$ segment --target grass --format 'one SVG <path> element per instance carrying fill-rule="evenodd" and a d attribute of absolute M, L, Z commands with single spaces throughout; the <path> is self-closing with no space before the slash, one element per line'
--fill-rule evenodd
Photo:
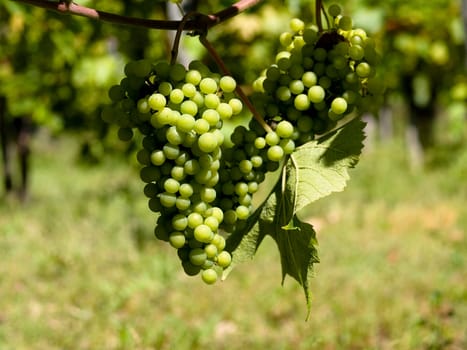
<path fill-rule="evenodd" d="M 111 157 L 95 168 L 75 162 L 76 147 L 73 139 L 50 140 L 42 138 L 36 141 L 30 202 L 22 206 L 10 197 L 0 203 L 0 349 L 271 349 L 467 349 L 467 205 L 467 185 L 462 180 L 463 162 L 446 163 L 429 171 L 412 171 L 408 170 L 404 149 L 396 142 L 378 146 L 363 156 L 346 190 L 315 203 L 306 213 L 318 232 L 321 262 L 312 281 L 313 302 L 310 320 L 306 322 L 305 300 L 301 288 L 289 278 L 280 286 L 280 262 L 273 240 L 267 239 L 252 262 L 237 267 L 225 282 L 206 287 L 198 278 L 185 277 L 172 248 L 155 240 L 152 234 L 154 221 L 140 192 L 142 187 L 133 168 Z"/>

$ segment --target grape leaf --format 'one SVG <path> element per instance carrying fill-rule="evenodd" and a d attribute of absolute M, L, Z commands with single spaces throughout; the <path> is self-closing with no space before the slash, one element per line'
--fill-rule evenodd
<path fill-rule="evenodd" d="M 296 195 L 294 207 L 296 213 L 311 203 L 334 192 L 338 192 L 344 189 L 349 178 L 348 169 L 354 167 L 358 161 L 363 145 L 363 141 L 365 136 L 363 130 L 365 123 L 358 119 L 355 119 L 333 132 L 317 140 L 308 143 L 297 148 L 295 152 L 291 155 L 287 164 L 288 175 L 287 178 L 287 187 Z"/>
<path fill-rule="evenodd" d="M 313 264 L 318 263 L 317 245 L 316 234 L 311 224 L 301 221 L 296 214 L 306 206 L 315 201 L 334 192 L 343 190 L 349 177 L 347 170 L 355 165 L 361 152 L 364 135 L 363 131 L 364 123 L 359 120 L 353 120 L 331 133 L 315 141 L 310 142 L 298 148 L 290 157 L 283 170 L 282 175 L 267 199 L 246 222 L 243 227 L 234 232 L 227 240 L 227 250 L 233 253 L 233 266 L 253 258 L 259 246 L 266 235 L 270 235 L 277 244 L 280 255 L 282 271 L 282 284 L 288 275 L 295 279 L 303 288 L 307 304 L 308 316 L 311 308 L 311 294 L 309 288 L 309 280 L 313 272 Z M 225 279 L 231 268 L 224 273 Z"/>

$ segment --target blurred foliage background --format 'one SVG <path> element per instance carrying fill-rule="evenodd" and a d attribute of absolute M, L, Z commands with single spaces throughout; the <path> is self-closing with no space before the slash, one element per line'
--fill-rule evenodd
<path fill-rule="evenodd" d="M 108 102 L 107 89 L 122 79 L 124 63 L 138 58 L 169 59 L 171 40 L 164 31 L 121 26 L 48 11 L 14 1 L 0 0 L 0 99 L 6 101 L 0 113 L 8 125 L 18 118 L 29 118 L 35 127 L 30 147 L 32 151 L 31 200 L 22 204 L 0 191 L 0 349 L 242 349 L 467 349 L 467 306 L 466 272 L 467 124 L 466 25 L 461 0 L 404 1 L 342 0 L 343 11 L 374 37 L 381 54 L 380 74 L 387 87 L 382 99 L 365 118 L 368 123 L 367 148 L 345 192 L 326 199 L 310 210 L 309 216 L 318 233 L 322 263 L 310 288 L 316 294 L 310 321 L 306 324 L 302 291 L 291 282 L 279 287 L 280 275 L 278 257 L 269 241 L 254 262 L 239 267 L 218 289 L 205 286 L 184 276 L 171 249 L 158 244 L 152 236 L 153 222 L 142 195 L 132 153 L 132 145 L 118 141 L 113 130 L 99 119 L 101 107 Z M 287 29 L 290 18 L 296 16 L 312 22 L 314 14 L 313 2 L 306 0 L 268 0 L 213 28 L 208 36 L 236 79 L 247 87 L 264 68 L 272 63 L 278 46 L 278 34 Z M 82 1 L 78 4 L 110 12 L 144 18 L 168 18 L 166 1 Z M 182 43 L 185 57 L 204 60 L 214 70 L 218 70 L 196 38 L 186 36 Z M 191 1 L 201 13 L 213 13 L 233 4 L 231 0 Z M 197 295 L 196 303 L 186 295 Z M 326 6 L 337 1 L 324 1 Z"/>

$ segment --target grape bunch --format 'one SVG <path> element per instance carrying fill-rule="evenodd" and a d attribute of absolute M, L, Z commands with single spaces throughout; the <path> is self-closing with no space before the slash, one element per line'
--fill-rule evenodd
<path fill-rule="evenodd" d="M 224 222 L 234 222 L 228 213 L 216 205 L 221 201 L 218 195 L 220 184 L 220 171 L 225 138 L 221 129 L 223 121 L 242 112 L 243 104 L 233 93 L 236 87 L 236 81 L 230 76 L 220 77 L 210 72 L 208 68 L 198 61 L 191 62 L 188 71 L 183 65 L 160 62 L 154 65 L 143 60 L 128 63 L 125 69 L 126 76 L 119 84 L 110 88 L 109 95 L 114 103 L 103 110 L 103 120 L 119 125 L 118 135 L 123 140 L 130 140 L 133 136 L 133 130 L 138 129 L 143 136 L 142 147 L 137 153 L 137 160 L 142 166 L 140 173 L 141 180 L 145 183 L 144 194 L 149 198 L 148 203 L 150 210 L 160 214 L 155 229 L 155 237 L 168 242 L 177 250 L 185 272 L 189 275 L 201 274 L 203 280 L 209 284 L 214 283 L 222 272 L 231 262 L 231 255 L 225 249 L 225 239 L 218 230 Z"/>
<path fill-rule="evenodd" d="M 335 127 L 338 121 L 359 108 L 364 109 L 369 95 L 380 93 L 381 85 L 375 77 L 374 65 L 378 59 L 374 43 L 363 29 L 352 29 L 352 18 L 342 15 L 339 5 L 331 5 L 328 10 L 333 19 L 333 27 L 321 32 L 316 25 L 307 25 L 299 19 L 291 19 L 289 31 L 282 33 L 279 38 L 282 50 L 276 55 L 274 63 L 253 83 L 254 93 L 252 100 L 261 115 L 265 116 L 266 121 L 272 120 L 276 123 L 285 120 L 290 121 L 298 131 L 297 146 L 313 139 L 316 134 L 321 134 Z"/>
<path fill-rule="evenodd" d="M 268 173 L 278 170 L 295 148 L 314 139 L 315 135 L 323 133 L 335 127 L 338 121 L 358 108 L 364 107 L 367 96 L 378 94 L 380 86 L 375 76 L 374 65 L 378 59 L 373 42 L 362 29 L 352 29 L 351 17 L 341 16 L 339 6 L 332 5 L 328 12 L 333 18 L 333 28 L 323 31 L 298 19 L 293 19 L 290 24 L 291 31 L 282 33 L 279 39 L 283 49 L 276 56 L 275 62 L 253 84 L 253 93 L 250 98 L 257 112 L 247 125 L 238 125 L 229 135 L 223 126 L 225 121 L 243 113 L 243 102 L 236 95 L 236 82 L 232 77 L 215 74 L 199 61 L 194 61 L 186 68 L 180 64 L 161 61 L 154 64 L 147 60 L 132 61 L 125 66 L 125 76 L 119 84 L 111 87 L 108 94 L 113 103 L 102 110 L 102 120 L 118 126 L 118 137 L 125 142 L 131 140 L 136 129 L 142 135 L 141 146 L 135 155 L 141 166 L 140 177 L 145 184 L 143 192 L 148 199 L 149 209 L 158 214 L 154 232 L 157 238 L 167 242 L 176 249 L 184 271 L 189 275 L 199 275 L 208 284 L 215 283 L 224 270 L 230 266 L 233 257 L 226 249 L 226 234 L 245 229 L 255 208 L 253 198 Z"/>

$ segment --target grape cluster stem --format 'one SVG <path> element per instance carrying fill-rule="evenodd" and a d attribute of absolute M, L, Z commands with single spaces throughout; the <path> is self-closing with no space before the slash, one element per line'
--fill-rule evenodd
<path fill-rule="evenodd" d="M 266 123 L 264 119 L 261 115 L 253 105 L 241 87 L 237 85 L 235 90 L 238 95 L 242 101 L 247 107 L 254 117 L 266 132 L 272 131 L 271 127 Z M 208 40 L 205 35 L 200 35 L 199 39 L 210 55 L 216 63 L 222 72 L 226 75 L 233 76 L 215 49 Z"/>

